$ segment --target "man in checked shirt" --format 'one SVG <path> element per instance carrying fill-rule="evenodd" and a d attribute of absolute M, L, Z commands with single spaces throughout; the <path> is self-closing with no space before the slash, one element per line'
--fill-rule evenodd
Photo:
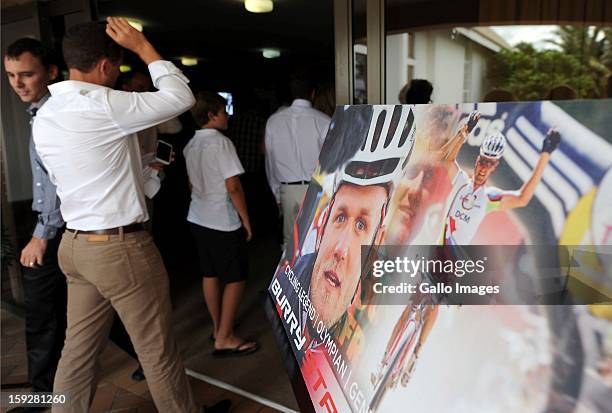
<path fill-rule="evenodd" d="M 33 201 L 32 208 L 37 214 L 37 222 L 31 239 L 21 253 L 20 262 L 25 268 L 23 278 L 26 312 L 26 342 L 28 361 L 28 378 L 33 387 L 33 391 L 42 392 L 52 392 L 54 375 L 63 345 L 66 325 L 66 287 L 65 278 L 57 264 L 57 252 L 64 224 L 59 208 L 60 202 L 56 195 L 56 188 L 50 181 L 44 166 L 35 151 L 31 135 L 29 145 L 30 160 L 33 177 Z M 57 77 L 58 68 L 52 61 L 50 52 L 36 39 L 22 38 L 10 45 L 5 52 L 4 63 L 9 83 L 22 102 L 30 104 L 27 110 L 32 118 L 49 97 L 47 86 Z"/>

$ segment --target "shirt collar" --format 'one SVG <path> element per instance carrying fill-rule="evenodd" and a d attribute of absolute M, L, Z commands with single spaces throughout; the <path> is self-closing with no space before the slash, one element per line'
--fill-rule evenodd
<path fill-rule="evenodd" d="M 108 87 L 104 86 L 87 82 L 72 80 L 68 80 L 49 85 L 50 95 L 54 96 L 58 95 L 72 91 L 92 91 Z"/>
<path fill-rule="evenodd" d="M 26 110 L 32 117 L 41 106 L 48 100 L 50 96 L 50 92 L 47 92 L 39 101 L 31 103 Z"/>
<path fill-rule="evenodd" d="M 219 132 L 215 129 L 213 128 L 203 128 L 205 129 L 200 129 L 196 130 L 195 135 L 198 136 L 208 136 L 217 134 Z"/>
<path fill-rule="evenodd" d="M 305 99 L 294 99 L 291 106 L 294 107 L 308 107 L 308 108 L 312 107 L 312 103 L 309 101 Z"/>

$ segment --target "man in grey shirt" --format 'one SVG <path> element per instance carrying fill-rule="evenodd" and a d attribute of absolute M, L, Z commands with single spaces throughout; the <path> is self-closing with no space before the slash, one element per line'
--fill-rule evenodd
<path fill-rule="evenodd" d="M 50 181 L 45 168 L 35 150 L 31 135 L 29 142 L 30 159 L 33 178 L 33 197 L 32 210 L 37 213 L 37 220 L 31 240 L 21 252 L 20 261 L 24 267 L 23 278 L 26 312 L 26 343 L 28 363 L 28 379 L 36 392 L 52 392 L 54 376 L 63 346 L 66 323 L 66 284 L 57 262 L 57 252 L 64 226 L 55 187 Z M 47 85 L 57 77 L 58 68 L 52 61 L 50 52 L 36 39 L 22 38 L 9 45 L 4 56 L 4 64 L 10 85 L 22 102 L 30 104 L 27 110 L 32 119 L 49 97 Z"/>

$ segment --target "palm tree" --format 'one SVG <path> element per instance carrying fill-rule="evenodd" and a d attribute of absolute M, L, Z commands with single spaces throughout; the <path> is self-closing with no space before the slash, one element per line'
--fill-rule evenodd
<path fill-rule="evenodd" d="M 555 33 L 559 38 L 554 40 L 549 40 L 549 42 L 559 47 L 564 52 L 579 57 L 583 57 L 587 62 L 589 57 L 593 57 L 600 58 L 603 52 L 604 39 L 601 35 L 602 29 L 597 27 L 559 26 Z"/>
<path fill-rule="evenodd" d="M 604 95 L 606 81 L 611 72 L 612 66 L 612 30 L 608 28 L 604 29 L 597 27 L 559 26 L 555 34 L 559 38 L 548 40 L 548 42 L 557 46 L 565 53 L 576 57 L 583 67 L 583 72 L 593 78 L 598 87 L 600 96 Z M 582 92 L 581 97 L 590 97 L 585 92 Z"/>

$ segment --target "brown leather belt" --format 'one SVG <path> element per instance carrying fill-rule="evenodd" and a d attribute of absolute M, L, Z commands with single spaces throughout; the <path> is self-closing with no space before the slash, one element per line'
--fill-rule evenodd
<path fill-rule="evenodd" d="M 68 232 L 73 233 L 78 232 L 78 234 L 106 235 L 120 235 L 120 228 L 122 228 L 124 234 L 127 233 L 142 231 L 144 230 L 144 225 L 141 223 L 135 223 L 121 227 L 117 227 L 108 229 L 85 231 L 81 230 L 67 229 Z"/>

